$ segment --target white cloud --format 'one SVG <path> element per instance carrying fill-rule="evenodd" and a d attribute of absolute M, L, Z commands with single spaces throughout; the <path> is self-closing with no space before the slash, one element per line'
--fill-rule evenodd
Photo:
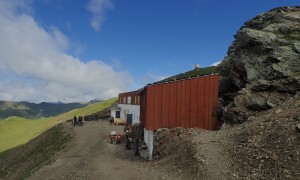
<path fill-rule="evenodd" d="M 75 55 L 78 56 L 82 55 L 86 49 L 86 46 L 82 44 L 77 42 L 78 43 L 73 43 L 73 47 Z"/>
<path fill-rule="evenodd" d="M 19 3 L 12 4 L 0 2 L 0 39 L 2 43 L 0 43 L 0 100 L 12 100 L 19 101 L 24 100 L 33 102 L 50 101 L 62 101 L 66 102 L 79 101 L 87 101 L 96 98 L 106 99 L 112 97 L 117 96 L 119 92 L 124 91 L 131 82 L 132 84 L 132 79 L 129 73 L 115 70 L 110 66 L 99 60 L 92 60 L 88 62 L 84 62 L 64 52 L 70 46 L 68 38 L 56 28 L 54 27 L 48 32 L 37 24 L 35 20 L 28 14 L 18 12 L 12 7 L 19 8 Z"/>
<path fill-rule="evenodd" d="M 60 32 L 58 28 L 54 27 L 51 27 L 51 32 L 50 32 L 54 40 L 57 44 L 59 46 L 58 48 L 65 50 L 67 50 L 69 47 L 69 40 L 64 34 Z"/>
<path fill-rule="evenodd" d="M 92 17 L 90 19 L 91 26 L 97 31 L 101 30 L 102 25 L 105 20 L 105 15 L 106 11 L 111 9 L 114 7 L 112 1 L 113 0 L 91 0 L 88 4 L 87 9 L 92 13 Z"/>
<path fill-rule="evenodd" d="M 216 66 L 220 64 L 222 62 L 220 61 L 216 62 L 214 62 L 214 63 L 210 65 L 212 66 Z"/>
<path fill-rule="evenodd" d="M 0 12 L 3 17 L 3 15 L 8 17 L 15 13 L 19 13 L 20 11 L 28 13 L 32 12 L 32 10 L 30 4 L 31 4 L 33 0 L 26 0 L 28 1 L 21 0 L 8 0 L 10 1 L 1 0 L 0 3 L 0 8 L 1 12 Z"/>

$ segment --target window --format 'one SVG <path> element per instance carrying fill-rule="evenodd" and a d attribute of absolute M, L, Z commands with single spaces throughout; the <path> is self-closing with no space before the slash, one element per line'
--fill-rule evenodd
<path fill-rule="evenodd" d="M 128 96 L 127 99 L 127 104 L 131 104 L 131 96 Z"/>
<path fill-rule="evenodd" d="M 123 97 L 123 104 L 126 104 L 126 97 Z"/>

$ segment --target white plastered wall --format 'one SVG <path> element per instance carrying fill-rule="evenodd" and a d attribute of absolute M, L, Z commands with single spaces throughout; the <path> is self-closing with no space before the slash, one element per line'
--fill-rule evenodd
<path fill-rule="evenodd" d="M 140 106 L 138 105 L 121 104 L 120 104 L 117 106 L 121 108 L 120 117 L 122 119 L 126 120 L 127 116 L 127 114 L 132 114 L 132 124 L 139 123 L 140 121 Z"/>
<path fill-rule="evenodd" d="M 115 118 L 116 118 L 115 115 L 117 110 L 113 110 L 112 108 L 111 112 L 111 116 Z"/>

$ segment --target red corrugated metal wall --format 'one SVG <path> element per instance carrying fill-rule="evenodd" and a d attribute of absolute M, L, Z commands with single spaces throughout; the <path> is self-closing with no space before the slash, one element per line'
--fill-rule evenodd
<path fill-rule="evenodd" d="M 219 75 L 216 74 L 212 75 L 189 79 L 168 83 L 149 86 L 141 93 L 141 120 L 147 130 L 155 130 L 161 128 L 183 127 L 188 128 L 201 128 L 211 130 L 215 129 L 217 123 L 216 114 L 218 99 L 218 85 Z"/>

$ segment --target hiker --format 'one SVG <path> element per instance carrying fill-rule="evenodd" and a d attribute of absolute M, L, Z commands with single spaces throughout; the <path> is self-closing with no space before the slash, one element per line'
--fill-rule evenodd
<path fill-rule="evenodd" d="M 77 117 L 75 115 L 73 118 L 73 124 L 74 128 L 77 123 Z"/>
<path fill-rule="evenodd" d="M 126 143 L 125 148 L 128 150 L 132 149 L 131 148 L 130 141 L 128 133 L 126 135 Z"/>
<path fill-rule="evenodd" d="M 82 125 L 84 123 L 82 122 L 83 120 L 82 116 L 79 116 L 78 121 L 79 119 L 79 125 Z"/>
<path fill-rule="evenodd" d="M 109 119 L 110 125 L 112 125 L 114 121 L 114 118 L 111 116 Z"/>
<path fill-rule="evenodd" d="M 135 156 L 138 156 L 139 154 L 139 137 L 137 136 L 135 140 Z"/>

